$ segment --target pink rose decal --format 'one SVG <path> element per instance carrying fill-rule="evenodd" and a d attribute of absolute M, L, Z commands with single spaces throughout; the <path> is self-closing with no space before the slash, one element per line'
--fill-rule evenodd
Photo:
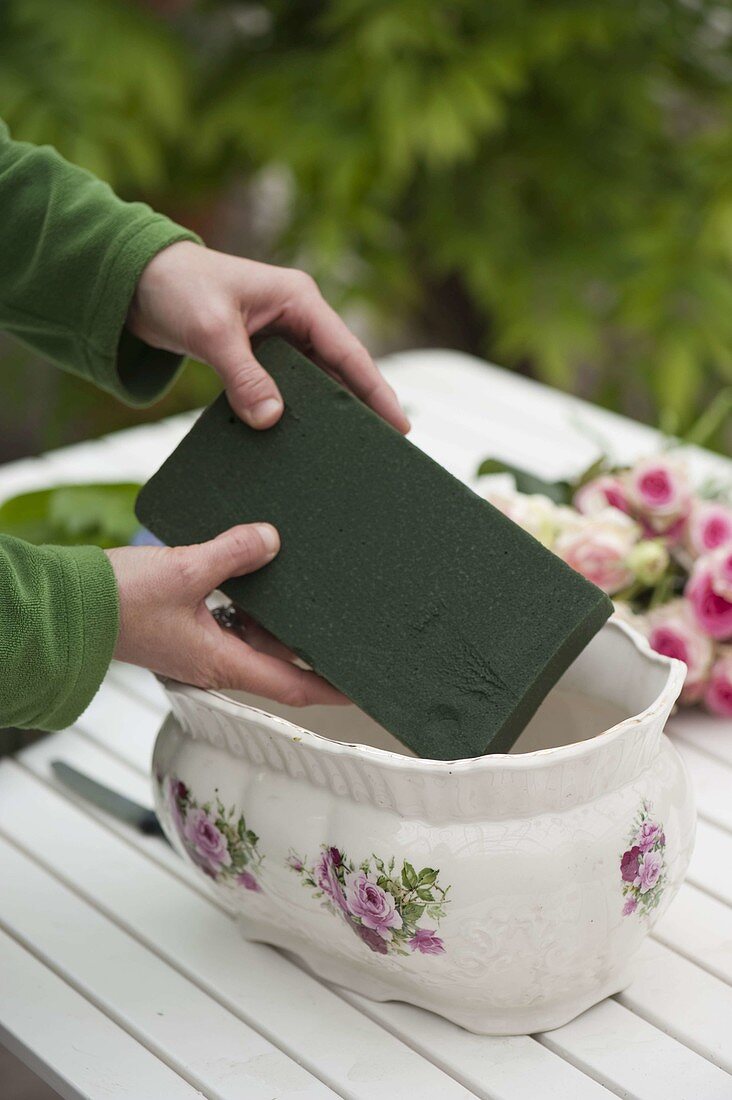
<path fill-rule="evenodd" d="M 629 846 L 620 856 L 620 873 L 624 903 L 622 909 L 622 916 L 630 916 L 636 913 L 640 916 L 647 916 L 659 905 L 665 886 L 665 856 L 666 838 L 662 825 L 652 817 L 652 808 L 650 803 L 643 801 L 629 836 Z"/>
<path fill-rule="evenodd" d="M 258 836 L 247 826 L 244 816 L 238 813 L 234 807 L 226 808 L 220 798 L 200 804 L 186 785 L 174 776 L 158 778 L 172 820 L 190 859 L 214 882 L 236 885 L 253 892 L 262 892 L 262 888 L 254 872 L 261 866 L 263 858 L 258 851 Z"/>
<path fill-rule="evenodd" d="M 428 955 L 435 955 L 444 953 L 445 949 L 442 939 L 436 935 L 434 930 L 423 928 L 417 930 L 414 935 L 408 941 L 409 946 L 415 951 Z"/>
<path fill-rule="evenodd" d="M 317 884 L 322 891 L 344 912 L 348 911 L 341 880 L 338 870 L 342 862 L 340 852 L 335 848 L 330 847 L 323 850 L 315 868 L 315 876 Z"/>
<path fill-rule="evenodd" d="M 394 898 L 373 881 L 371 877 L 362 871 L 347 874 L 345 882 L 347 906 L 352 914 L 360 918 L 363 925 L 376 931 L 384 938 L 390 938 L 392 928 L 400 928 L 403 920 L 396 909 Z"/>
<path fill-rule="evenodd" d="M 712 501 L 695 501 L 689 519 L 687 529 L 686 544 L 693 557 L 700 557 L 726 545 L 732 544 L 732 509 L 722 504 Z"/>
<path fill-rule="evenodd" d="M 637 879 L 641 853 L 641 848 L 636 845 L 624 853 L 621 859 L 621 876 L 623 881 L 633 883 Z"/>
<path fill-rule="evenodd" d="M 681 534 L 681 528 L 690 510 L 692 497 L 687 475 L 682 464 L 666 456 L 658 456 L 641 461 L 629 471 L 626 482 L 628 497 L 633 514 L 643 519 L 650 530 L 657 534 L 665 534 L 675 528 L 673 533 L 676 538 Z"/>
<path fill-rule="evenodd" d="M 241 885 L 246 889 L 255 892 L 262 892 L 261 887 L 251 872 L 245 870 L 235 877 L 237 884 Z"/>
<path fill-rule="evenodd" d="M 213 821 L 203 809 L 191 809 L 188 814 L 184 828 L 183 836 L 188 843 L 197 862 L 215 872 L 222 866 L 228 866 L 231 862 L 231 857 L 228 851 L 226 840 Z"/>
<path fill-rule="evenodd" d="M 399 871 L 393 856 L 387 861 L 374 854 L 356 864 L 339 848 L 322 843 L 319 854 L 312 865 L 304 858 L 291 851 L 287 860 L 288 866 L 300 876 L 302 882 L 332 915 L 343 921 L 367 949 L 375 953 L 408 956 L 414 953 L 436 956 L 446 953 L 445 944 L 436 927 L 444 916 L 449 887 L 444 889 L 438 883 L 439 872 L 427 866 L 418 871 L 405 859 Z M 422 924 L 423 919 L 429 921 L 433 927 Z"/>
<path fill-rule="evenodd" d="M 708 684 L 705 691 L 704 700 L 707 709 L 713 713 L 723 717 L 732 717 L 732 647 L 722 647 L 719 655 L 712 668 Z"/>

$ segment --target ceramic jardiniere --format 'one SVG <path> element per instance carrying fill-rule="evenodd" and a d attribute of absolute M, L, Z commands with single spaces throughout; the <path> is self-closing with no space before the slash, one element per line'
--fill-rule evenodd
<path fill-rule="evenodd" d="M 400 999 L 428 1008 L 476 1032 L 499 1034 L 529 1033 L 556 1027 L 632 981 L 635 953 L 683 880 L 693 843 L 694 813 L 688 775 L 662 729 L 684 680 L 684 665 L 652 652 L 637 633 L 612 620 L 594 639 L 554 689 L 511 753 L 450 762 L 415 759 L 354 708 L 299 712 L 299 719 L 322 729 L 321 734 L 222 694 L 169 682 L 164 685 L 173 711 L 157 739 L 154 762 L 157 807 L 167 833 L 177 850 L 198 869 L 240 922 L 244 935 L 297 952 L 317 974 L 376 999 Z"/>

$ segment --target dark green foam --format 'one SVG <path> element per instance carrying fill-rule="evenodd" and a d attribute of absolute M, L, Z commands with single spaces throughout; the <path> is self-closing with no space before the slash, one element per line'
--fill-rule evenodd
<path fill-rule="evenodd" d="M 236 602 L 420 756 L 449 759 L 508 751 L 549 689 L 607 619 L 613 607 L 607 596 L 435 463 L 280 338 L 269 338 L 258 345 L 258 358 L 276 380 L 287 406 L 281 421 L 269 431 L 255 432 L 234 416 L 223 394 L 212 404 L 137 497 L 139 520 L 170 545 L 206 541 L 234 524 L 268 520 L 278 528 L 283 546 L 276 560 L 259 572 L 229 581 L 221 587 Z"/>

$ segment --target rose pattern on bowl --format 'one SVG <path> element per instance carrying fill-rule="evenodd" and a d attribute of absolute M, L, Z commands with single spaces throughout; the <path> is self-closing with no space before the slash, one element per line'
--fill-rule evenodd
<path fill-rule="evenodd" d="M 447 951 L 443 940 L 437 933 L 448 899 L 449 886 L 444 889 L 438 883 L 439 870 L 424 866 L 419 872 L 406 859 L 397 872 L 393 855 L 388 863 L 374 854 L 357 865 L 335 846 L 323 844 L 318 857 L 312 865 L 292 851 L 288 858 L 289 867 L 301 876 L 302 883 L 319 899 L 328 911 L 342 919 L 373 953 L 407 955 L 417 952 L 426 955 L 441 955 Z"/>
<path fill-rule="evenodd" d="M 209 877 L 215 881 L 239 886 L 257 893 L 263 892 L 259 877 L 264 857 L 258 851 L 259 836 L 248 827 L 244 816 L 233 806 L 227 809 L 217 794 L 214 800 L 199 804 L 185 783 L 173 775 L 163 781 L 163 794 L 174 827 L 186 851 L 194 863 Z"/>
<path fill-rule="evenodd" d="M 623 885 L 622 891 L 625 901 L 622 912 L 625 917 L 636 913 L 646 917 L 660 902 L 666 883 L 665 853 L 666 839 L 662 825 L 652 819 L 652 806 L 644 800 L 637 815 L 632 829 L 628 835 L 628 846 L 620 858 L 620 872 Z"/>

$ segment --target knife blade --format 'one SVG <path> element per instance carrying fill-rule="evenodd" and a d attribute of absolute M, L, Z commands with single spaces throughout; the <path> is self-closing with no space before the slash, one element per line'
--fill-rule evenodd
<path fill-rule="evenodd" d="M 54 775 L 65 787 L 115 818 L 132 826 L 145 835 L 160 836 L 167 841 L 161 825 L 155 811 L 144 806 L 95 780 L 61 760 L 52 760 L 51 765 Z"/>

